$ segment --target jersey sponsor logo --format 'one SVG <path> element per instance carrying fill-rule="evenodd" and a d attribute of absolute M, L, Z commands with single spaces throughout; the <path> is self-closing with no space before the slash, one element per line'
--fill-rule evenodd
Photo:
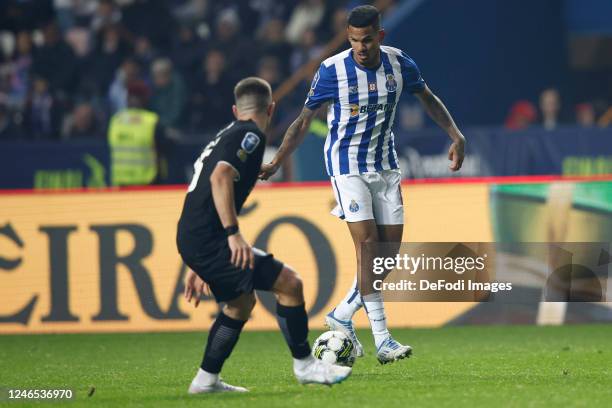
<path fill-rule="evenodd" d="M 375 83 L 368 83 L 368 88 L 369 92 L 377 92 L 377 84 Z"/>
<path fill-rule="evenodd" d="M 351 200 L 351 202 L 349 206 L 349 210 L 354 213 L 358 212 L 360 208 L 356 201 L 355 200 Z"/>
<path fill-rule="evenodd" d="M 241 143 L 241 148 L 248 154 L 252 153 L 257 147 L 260 142 L 260 140 L 259 136 L 252 132 L 247 132 L 244 138 Z"/>
<path fill-rule="evenodd" d="M 388 74 L 386 77 L 386 88 L 388 92 L 396 92 L 397 88 L 397 82 L 395 79 L 393 74 Z"/>
<path fill-rule="evenodd" d="M 383 104 L 373 104 L 363 105 L 359 107 L 359 113 L 369 113 L 373 112 L 382 111 L 386 112 L 390 111 L 395 107 L 395 103 L 387 103 Z"/>

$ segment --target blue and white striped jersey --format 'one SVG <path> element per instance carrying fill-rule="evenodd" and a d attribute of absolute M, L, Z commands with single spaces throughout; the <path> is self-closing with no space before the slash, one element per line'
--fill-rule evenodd
<path fill-rule="evenodd" d="M 350 49 L 326 59 L 321 65 L 313 80 L 305 105 L 310 109 L 315 110 L 324 103 L 329 102 L 327 116 L 329 130 L 324 149 L 327 172 L 331 176 L 379 171 L 398 168 L 398 161 L 394 146 L 394 138 L 392 130 L 397 104 L 403 89 L 412 93 L 423 91 L 425 83 L 415 62 L 402 51 L 394 47 L 381 46 L 381 64 L 377 69 L 367 69 L 358 65 L 354 60 Z"/>

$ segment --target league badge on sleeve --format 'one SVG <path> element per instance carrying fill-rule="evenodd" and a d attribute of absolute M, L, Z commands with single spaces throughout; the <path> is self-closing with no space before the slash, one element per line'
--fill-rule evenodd
<path fill-rule="evenodd" d="M 259 136 L 252 132 L 247 132 L 244 138 L 241 143 L 241 148 L 248 154 L 253 153 L 259 144 L 260 140 Z"/>

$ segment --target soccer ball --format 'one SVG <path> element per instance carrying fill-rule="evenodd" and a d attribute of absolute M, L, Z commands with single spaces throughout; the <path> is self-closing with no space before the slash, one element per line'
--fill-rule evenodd
<path fill-rule="evenodd" d="M 353 366 L 356 357 L 353 343 L 344 333 L 337 331 L 327 331 L 320 335 L 313 344 L 312 355 L 316 358 L 329 363 L 344 366 Z"/>

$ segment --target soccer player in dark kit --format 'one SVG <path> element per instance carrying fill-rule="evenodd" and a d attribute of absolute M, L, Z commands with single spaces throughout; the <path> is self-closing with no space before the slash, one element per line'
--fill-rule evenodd
<path fill-rule="evenodd" d="M 246 392 L 245 388 L 226 384 L 218 377 L 224 363 L 230 355 L 255 304 L 254 289 L 272 291 L 277 299 L 277 317 L 278 323 L 293 357 L 293 371 L 299 383 L 337 384 L 350 376 L 351 368 L 332 365 L 312 357 L 307 337 L 308 321 L 304 301 L 302 283 L 297 273 L 268 254 L 249 245 L 240 233 L 237 216 L 257 180 L 262 161 L 266 137 L 264 132 L 268 126 L 275 107 L 269 83 L 259 78 L 251 77 L 240 81 L 234 89 L 235 103 L 233 110 L 236 120 L 220 131 L 204 149 L 194 165 L 195 172 L 188 191 L 178 226 L 177 245 L 184 262 L 190 267 L 185 280 L 185 295 L 189 301 L 195 292 L 197 303 L 204 283 L 208 284 L 216 300 L 225 304 L 210 330 L 202 363 L 189 388 L 189 393 L 228 392 Z"/>

